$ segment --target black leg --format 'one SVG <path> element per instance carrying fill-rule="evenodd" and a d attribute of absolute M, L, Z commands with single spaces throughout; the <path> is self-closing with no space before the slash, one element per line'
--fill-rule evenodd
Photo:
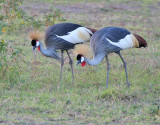
<path fill-rule="evenodd" d="M 110 67 L 108 59 L 108 56 L 106 54 L 107 67 L 107 79 L 106 84 L 106 88 L 108 88 L 109 75 Z"/>
<path fill-rule="evenodd" d="M 61 68 L 60 77 L 60 81 L 62 77 L 62 72 L 64 64 L 63 51 L 62 49 L 61 51 Z"/>
<path fill-rule="evenodd" d="M 124 60 L 120 53 L 121 52 L 117 52 L 117 53 L 120 57 L 123 62 L 125 70 L 126 77 L 127 81 L 127 85 L 129 88 L 130 84 L 128 81 L 128 79 L 127 68 L 127 64 Z"/>
<path fill-rule="evenodd" d="M 74 77 L 73 66 L 73 62 L 68 52 L 68 50 L 66 50 L 67 54 L 69 58 L 69 63 L 71 67 L 72 73 L 72 77 L 74 80 Z"/>

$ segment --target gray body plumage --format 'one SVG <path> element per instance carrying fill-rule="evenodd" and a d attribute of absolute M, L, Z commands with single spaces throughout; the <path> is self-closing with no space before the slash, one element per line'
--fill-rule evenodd
<path fill-rule="evenodd" d="M 90 46 L 93 53 L 93 59 L 91 59 L 91 60 L 85 57 L 81 54 L 78 54 L 77 57 L 77 64 L 81 63 L 83 67 L 85 64 L 85 62 L 92 66 L 100 63 L 104 57 L 106 57 L 107 67 L 107 73 L 106 88 L 108 88 L 108 84 L 110 67 L 108 59 L 108 54 L 114 52 L 118 54 L 122 61 L 125 69 L 126 78 L 127 86 L 129 87 L 130 85 L 128 79 L 127 68 L 127 64 L 123 58 L 120 53 L 121 50 L 130 48 L 134 47 L 138 48 L 145 47 L 147 46 L 147 42 L 140 36 L 136 34 L 132 33 L 127 30 L 123 28 L 115 27 L 106 27 L 94 33 L 90 40 Z"/>
<path fill-rule="evenodd" d="M 89 29 L 77 24 L 69 23 L 59 23 L 61 24 L 56 24 L 50 27 L 46 30 L 45 37 L 45 43 L 46 49 L 44 49 L 42 44 L 40 41 L 40 50 L 42 54 L 48 57 L 54 58 L 55 59 L 61 61 L 61 67 L 60 80 L 62 76 L 62 71 L 64 63 L 63 55 L 64 51 L 66 51 L 69 58 L 69 62 L 71 66 L 72 71 L 72 75 L 74 79 L 72 60 L 68 52 L 68 50 L 73 49 L 75 45 L 80 43 L 83 42 L 87 42 L 87 35 L 89 36 L 89 40 L 91 36 L 95 31 L 96 30 Z M 60 54 L 56 52 L 60 50 L 61 52 L 61 57 L 58 55 Z M 75 40 L 75 44 L 74 42 Z M 78 29 L 80 30 L 77 30 Z"/>
<path fill-rule="evenodd" d="M 115 42 L 119 42 L 119 40 L 124 38 L 127 36 L 125 35 L 132 34 L 127 30 L 122 28 L 116 27 L 109 27 L 102 29 L 98 31 L 92 36 L 90 41 L 90 45 L 93 51 L 93 56 L 95 57 L 100 54 L 104 53 L 105 55 L 110 53 L 113 52 L 117 52 L 121 50 L 122 50 L 122 49 L 110 43 L 106 38 L 110 39 L 110 40 Z"/>
<path fill-rule="evenodd" d="M 93 53 L 93 59 L 91 60 L 87 58 L 84 59 L 88 64 L 93 66 L 98 64 L 102 61 L 104 57 L 106 57 L 107 65 L 107 75 L 106 88 L 108 88 L 108 84 L 109 74 L 110 67 L 108 59 L 108 54 L 114 52 L 118 54 L 123 62 L 125 69 L 126 76 L 127 82 L 127 86 L 129 86 L 130 85 L 128 81 L 127 68 L 126 63 L 122 57 L 119 51 L 123 49 L 114 45 L 118 45 L 121 40 L 123 40 L 123 44 L 119 45 L 121 46 L 126 45 L 125 42 L 127 43 L 126 37 L 131 34 L 128 30 L 122 28 L 116 27 L 107 27 L 100 30 L 93 34 L 93 35 L 90 40 L 90 46 Z M 112 41 L 112 42 L 117 44 L 113 45 L 110 41 Z"/>
<path fill-rule="evenodd" d="M 56 24 L 50 27 L 46 30 L 45 43 L 45 44 L 47 48 L 51 47 L 55 49 L 56 50 L 66 50 L 73 49 L 75 44 L 69 42 L 56 36 L 57 35 L 61 36 L 69 34 L 67 33 L 70 32 L 74 30 L 79 27 L 83 27 L 81 25 L 69 23 L 62 23 L 60 24 Z"/>
<path fill-rule="evenodd" d="M 83 27 L 81 25 L 69 23 L 59 23 L 61 24 L 56 24 L 50 27 L 46 30 L 45 41 L 46 50 L 48 50 L 47 53 L 48 52 L 46 56 L 59 60 L 61 59 L 58 53 L 57 54 L 57 50 L 68 50 L 73 49 L 75 44 L 69 42 L 56 36 L 57 35 L 67 35 L 67 33 L 79 27 Z M 46 54 L 46 52 L 44 53 Z"/>
<path fill-rule="evenodd" d="M 90 65 L 96 65 L 101 62 L 106 55 L 113 52 L 117 52 L 116 53 L 120 51 L 121 50 L 122 50 L 121 48 L 114 45 L 109 42 L 106 38 L 110 39 L 112 41 L 117 42 L 121 39 L 125 38 L 126 35 L 131 34 L 128 30 L 122 28 L 116 27 L 108 27 L 104 28 L 94 33 L 90 40 L 90 46 L 93 53 L 93 58 L 92 60 L 86 59 L 86 62 Z"/>

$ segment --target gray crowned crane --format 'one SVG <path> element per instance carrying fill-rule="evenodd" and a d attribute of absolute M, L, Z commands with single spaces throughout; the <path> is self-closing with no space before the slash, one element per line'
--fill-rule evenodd
<path fill-rule="evenodd" d="M 113 52 L 117 53 L 120 57 L 124 65 L 126 77 L 127 86 L 129 87 L 130 85 L 128 81 L 127 68 L 127 67 L 126 63 L 121 55 L 120 51 L 124 49 L 133 48 L 133 47 L 138 48 L 145 47 L 147 46 L 147 42 L 140 36 L 133 33 L 132 33 L 126 29 L 117 27 L 106 27 L 94 33 L 90 40 L 90 46 L 93 53 L 93 59 L 91 60 L 85 57 L 85 55 L 83 55 L 83 48 L 81 48 L 81 52 L 77 55 L 77 66 L 80 62 L 82 66 L 83 67 L 86 63 L 92 66 L 99 64 L 103 59 L 105 57 L 106 57 L 107 65 L 107 75 L 106 88 L 108 88 L 108 84 L 109 74 L 110 67 L 108 59 L 108 54 Z"/>
<path fill-rule="evenodd" d="M 68 23 L 59 23 L 61 24 L 56 24 L 48 28 L 45 33 L 45 44 L 46 48 L 44 48 L 42 43 L 39 40 L 42 35 L 41 36 L 41 32 L 37 31 L 33 31 L 29 33 L 29 35 L 32 41 L 31 40 L 31 44 L 33 47 L 33 51 L 34 51 L 36 47 L 44 56 L 53 58 L 57 60 L 61 61 L 61 66 L 60 79 L 61 81 L 62 76 L 62 72 L 64 63 L 64 59 L 63 55 L 64 51 L 66 51 L 69 58 L 69 63 L 71 67 L 72 71 L 72 77 L 74 80 L 74 76 L 73 69 L 72 60 L 69 54 L 68 50 L 73 49 L 75 48 L 73 47 L 77 44 L 83 43 L 89 41 L 94 32 L 96 32 L 96 30 L 91 28 L 84 27 L 78 24 Z M 56 50 L 60 50 L 61 52 L 61 58 L 59 55 Z"/>

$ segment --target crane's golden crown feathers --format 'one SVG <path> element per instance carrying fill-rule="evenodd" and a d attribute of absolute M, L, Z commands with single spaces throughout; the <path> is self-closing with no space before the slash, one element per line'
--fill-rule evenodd
<path fill-rule="evenodd" d="M 73 52 L 73 53 L 76 57 L 79 53 L 80 54 L 88 58 L 91 58 L 92 57 L 92 53 L 90 47 L 88 45 L 84 44 L 79 44 L 75 45 L 75 46 L 72 52 Z"/>
<path fill-rule="evenodd" d="M 44 32 L 41 32 L 37 30 L 35 31 L 30 31 L 28 34 L 31 40 L 39 40 L 44 38 Z"/>

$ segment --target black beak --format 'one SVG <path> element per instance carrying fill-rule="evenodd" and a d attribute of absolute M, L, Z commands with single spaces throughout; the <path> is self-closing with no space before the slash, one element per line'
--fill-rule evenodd
<path fill-rule="evenodd" d="M 36 46 L 33 46 L 33 52 L 35 50 Z"/>
<path fill-rule="evenodd" d="M 77 61 L 77 65 L 82 62 L 79 60 Z"/>

